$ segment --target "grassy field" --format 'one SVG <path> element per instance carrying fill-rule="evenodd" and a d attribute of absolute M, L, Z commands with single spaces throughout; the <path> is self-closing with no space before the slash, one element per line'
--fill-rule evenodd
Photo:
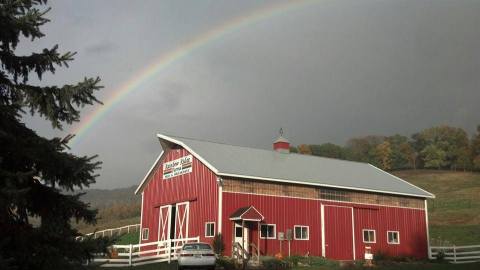
<path fill-rule="evenodd" d="M 404 171 L 394 172 L 394 174 L 410 182 L 435 194 L 436 198 L 428 201 L 430 230 L 431 237 L 433 244 L 438 243 L 462 245 L 480 244 L 480 174 L 467 172 L 437 171 L 419 170 L 417 171 Z"/>
<path fill-rule="evenodd" d="M 125 234 L 120 236 L 120 237 L 116 242 L 116 244 L 120 245 L 137 244 L 139 243 L 139 232 L 132 232 L 134 233 Z"/>

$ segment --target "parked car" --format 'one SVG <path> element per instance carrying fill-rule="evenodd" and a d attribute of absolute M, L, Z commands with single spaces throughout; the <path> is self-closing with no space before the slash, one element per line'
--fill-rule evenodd
<path fill-rule="evenodd" d="M 216 257 L 210 244 L 206 243 L 186 243 L 182 248 L 179 254 L 178 261 L 178 270 L 181 270 L 185 268 L 206 268 L 210 270 L 215 269 L 216 261 Z"/>

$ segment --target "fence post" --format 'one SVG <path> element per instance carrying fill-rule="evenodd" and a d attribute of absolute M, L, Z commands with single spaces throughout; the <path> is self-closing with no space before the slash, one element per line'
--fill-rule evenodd
<path fill-rule="evenodd" d="M 455 264 L 457 262 L 456 253 L 456 247 L 454 244 L 453 248 L 454 262 Z"/>
<path fill-rule="evenodd" d="M 127 233 L 128 235 L 129 231 L 130 226 L 128 226 L 127 229 Z"/>
<path fill-rule="evenodd" d="M 132 264 L 132 244 L 130 244 L 129 247 L 129 266 L 133 265 Z"/>
<path fill-rule="evenodd" d="M 168 248 L 168 262 L 170 265 L 171 261 L 171 239 L 169 239 L 167 243 L 169 244 L 167 244 Z"/>

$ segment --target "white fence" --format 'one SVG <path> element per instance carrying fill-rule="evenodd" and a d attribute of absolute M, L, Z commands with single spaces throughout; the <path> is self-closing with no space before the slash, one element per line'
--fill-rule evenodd
<path fill-rule="evenodd" d="M 431 254 L 430 259 L 436 259 L 439 253 L 443 252 L 445 256 L 444 259 L 452 263 L 468 263 L 480 261 L 480 245 L 471 245 L 469 246 L 431 246 Z"/>
<path fill-rule="evenodd" d="M 89 236 L 93 235 L 93 238 L 96 238 L 100 236 L 105 237 L 105 236 L 109 236 L 111 237 L 115 235 L 120 235 L 132 232 L 139 232 L 140 228 L 140 224 L 131 224 L 133 225 L 128 225 L 120 227 L 108 229 L 97 231 L 93 233 L 85 234 L 85 236 Z M 83 236 L 79 236 L 75 239 L 78 240 L 83 240 Z"/>
<path fill-rule="evenodd" d="M 190 242 L 199 242 L 199 236 L 192 238 L 176 239 L 172 239 L 164 241 L 153 242 L 149 243 L 132 245 L 114 245 L 111 247 L 110 254 L 97 254 L 95 258 L 89 263 L 98 264 L 102 267 L 116 267 L 135 266 L 152 263 L 161 262 L 169 262 L 173 260 L 177 260 L 177 254 L 184 244 Z"/>

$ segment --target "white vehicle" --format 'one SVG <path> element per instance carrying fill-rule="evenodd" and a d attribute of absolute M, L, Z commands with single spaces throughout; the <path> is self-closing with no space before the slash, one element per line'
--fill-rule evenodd
<path fill-rule="evenodd" d="M 213 251 L 211 246 L 207 243 L 186 243 L 182 248 L 179 254 L 178 261 L 178 270 L 181 270 L 185 268 L 206 268 L 210 270 L 215 269 L 216 261 L 216 257 Z"/>

